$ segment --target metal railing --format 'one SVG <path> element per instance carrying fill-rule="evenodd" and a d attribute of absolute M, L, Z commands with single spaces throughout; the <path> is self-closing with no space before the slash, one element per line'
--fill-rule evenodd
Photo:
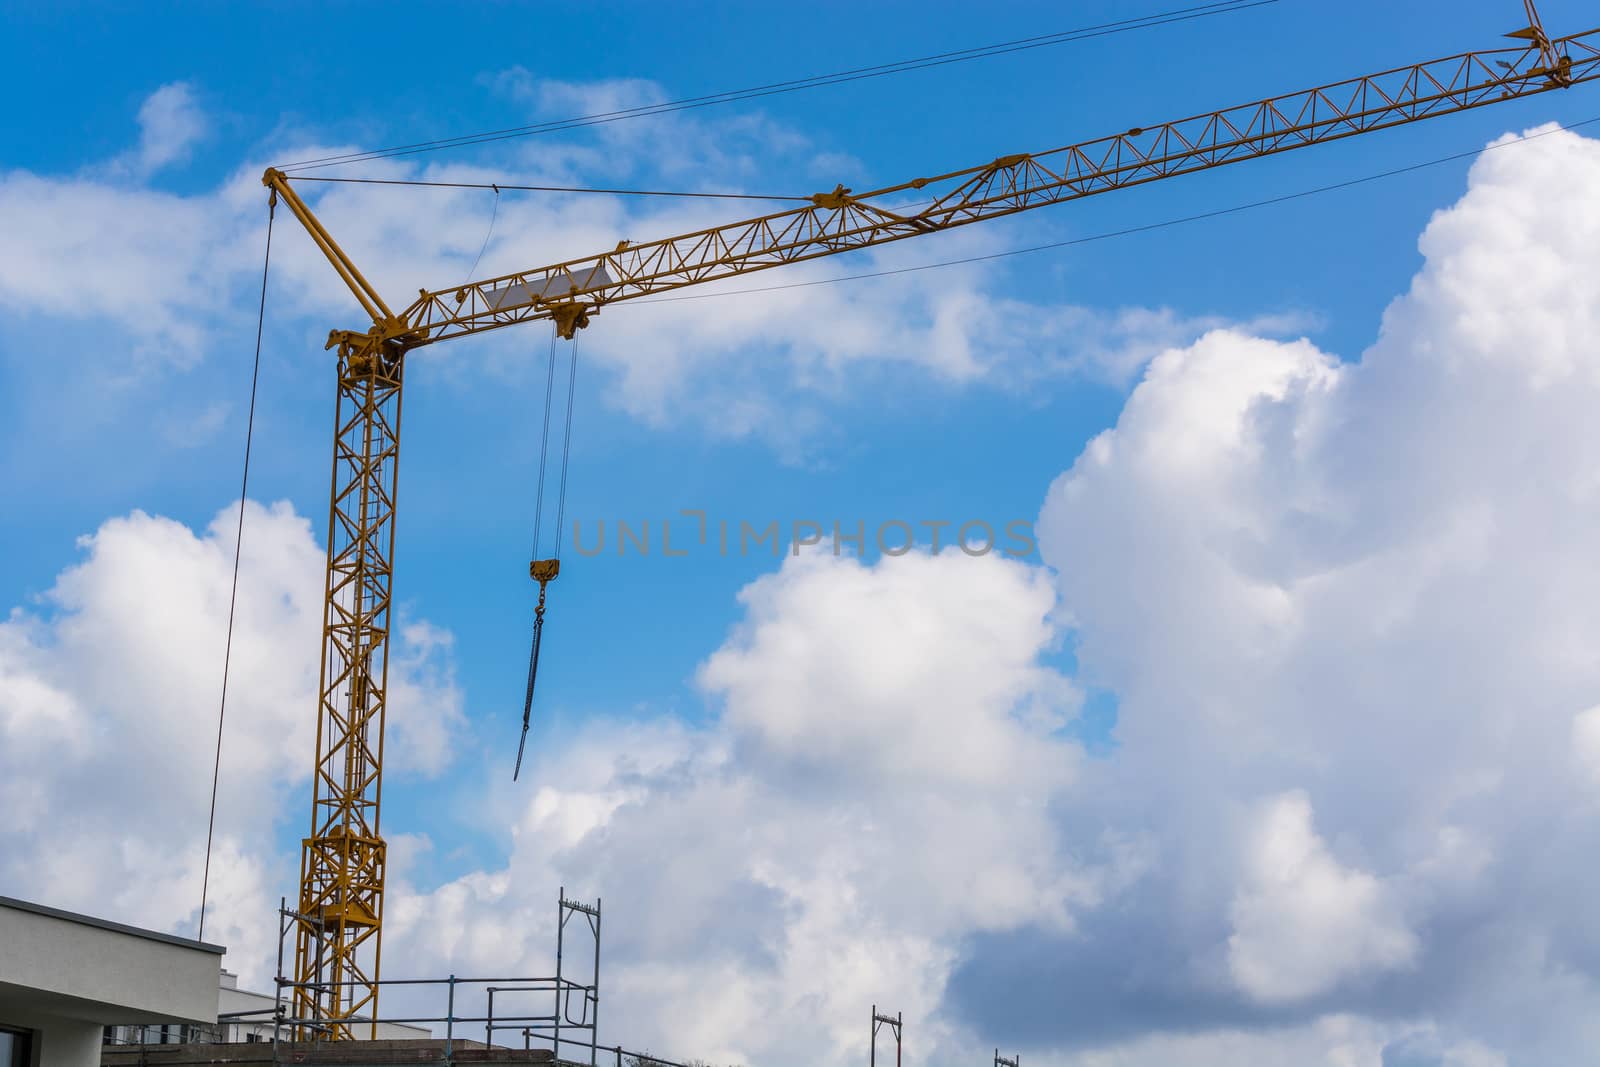
<path fill-rule="evenodd" d="M 421 1027 L 444 1039 L 446 1057 L 452 1054 L 456 1042 L 481 1032 L 484 1045 L 495 1046 L 497 1034 L 520 1034 L 524 1048 L 548 1044 L 553 1053 L 561 1046 L 588 1048 L 591 1067 L 597 1067 L 600 1048 L 596 1039 L 596 986 L 562 977 L 464 977 L 453 975 L 437 979 L 384 979 L 372 984 L 390 993 L 386 1003 L 402 992 L 433 993 L 433 1002 L 444 1001 L 443 1013 L 425 1008 L 339 1021 L 343 1028 L 377 1038 L 385 1026 Z M 274 1040 L 320 1040 L 332 1032 L 333 1024 L 322 1018 L 294 1016 L 289 1009 L 295 989 L 310 989 L 319 1001 L 334 989 L 354 983 L 300 983 L 282 977 L 278 981 L 278 1008 L 273 1012 Z M 560 1036 L 563 1030 L 587 1035 L 579 1039 Z"/>
<path fill-rule="evenodd" d="M 220 1027 L 201 1024 L 124 1024 L 106 1027 L 102 1039 L 103 1046 L 129 1046 L 210 1043 L 217 1043 L 223 1040 Z"/>
<path fill-rule="evenodd" d="M 509 1035 L 520 1036 L 522 1049 L 548 1048 L 554 1059 L 566 1063 L 582 1063 L 585 1052 L 590 1067 L 698 1067 L 649 1052 L 597 1043 L 591 985 L 551 976 L 528 978 L 480 978 L 451 975 L 441 979 L 383 979 L 377 984 L 402 990 L 434 990 L 435 1004 L 443 986 L 444 1014 L 409 1012 L 392 1016 L 380 1015 L 349 1022 L 356 1033 L 369 1027 L 372 1033 L 389 1024 L 425 1027 L 443 1039 L 445 1060 L 451 1060 L 462 1041 L 481 1040 L 485 1047 L 515 1047 L 504 1039 Z M 288 1012 L 286 992 L 297 984 L 286 979 L 281 981 L 279 1007 L 272 1015 L 275 1026 L 274 1041 L 317 1040 L 332 1028 L 323 1021 L 295 1017 Z M 550 997 L 555 1010 L 528 1010 L 526 999 Z M 564 1056 L 563 1050 L 572 1050 L 576 1055 Z M 562 1035 L 577 1032 L 579 1037 Z"/>

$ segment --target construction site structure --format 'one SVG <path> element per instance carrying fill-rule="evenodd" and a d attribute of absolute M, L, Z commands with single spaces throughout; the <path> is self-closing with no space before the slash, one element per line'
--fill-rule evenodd
<path fill-rule="evenodd" d="M 648 242 L 622 241 L 607 252 L 428 291 L 397 311 L 378 293 L 294 189 L 290 175 L 272 168 L 262 177 L 274 200 L 289 208 L 360 304 L 371 325 L 332 332 L 337 391 L 311 829 L 304 842 L 295 923 L 294 1017 L 318 1020 L 330 1037 L 353 1037 L 352 1020 L 374 1014 L 379 987 L 386 853 L 379 822 L 391 628 L 397 475 L 405 359 L 416 348 L 534 321 L 550 320 L 559 336 L 570 340 L 608 305 L 950 229 L 1038 208 L 1566 88 L 1600 77 L 1600 29 L 1553 39 L 1545 33 L 1532 0 L 1524 0 L 1528 23 L 1511 34 L 1515 45 L 1464 53 L 1053 149 L 1004 156 L 985 163 L 858 193 L 840 185 L 795 208 Z"/>
<path fill-rule="evenodd" d="M 369 1007 L 360 1017 L 330 1018 L 322 1010 L 360 979 L 314 974 L 309 982 L 296 971 L 285 974 L 285 947 L 308 918 L 281 901 L 279 912 L 279 956 L 276 999 L 261 1007 L 219 1015 L 219 1020 L 235 1024 L 247 1021 L 264 1028 L 271 1042 L 325 1042 L 359 1035 L 369 1042 L 417 1037 L 443 1037 L 438 1049 L 447 1062 L 457 1045 L 481 1029 L 482 1049 L 506 1047 L 506 1038 L 520 1036 L 525 1050 L 544 1046 L 562 1062 L 598 1067 L 600 1051 L 613 1052 L 619 1067 L 627 1050 L 598 1045 L 600 990 L 601 900 L 591 904 L 568 898 L 563 886 L 558 893 L 554 974 L 542 976 L 373 979 Z M 385 987 L 408 995 L 408 1006 L 400 1015 L 382 1016 L 377 1013 L 377 992 Z M 568 949 L 577 951 L 580 967 L 586 958 L 588 975 L 573 973 Z M 662 1067 L 681 1067 L 665 1060 Z"/>
<path fill-rule="evenodd" d="M 880 1030 L 886 1028 L 892 1036 L 894 1044 L 894 1059 L 895 1067 L 901 1067 L 903 1046 L 903 1013 L 899 1012 L 892 1016 L 879 1012 L 874 1003 L 871 1015 L 871 1037 L 869 1047 L 869 1067 L 875 1067 L 877 1041 Z"/>

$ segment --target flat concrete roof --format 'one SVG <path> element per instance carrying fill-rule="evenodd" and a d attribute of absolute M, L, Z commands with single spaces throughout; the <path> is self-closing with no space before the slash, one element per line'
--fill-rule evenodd
<path fill-rule="evenodd" d="M 217 946 L 9 898 L 0 898 L 0 1015 L 29 1026 L 21 1017 L 55 1017 L 107 1025 L 140 1022 L 215 1022 L 218 1003 L 220 967 L 224 949 Z"/>
<path fill-rule="evenodd" d="M 532 1065 L 543 1067 L 578 1067 L 569 1061 L 555 1059 L 548 1048 L 527 1049 L 485 1045 L 479 1041 L 455 1038 L 448 1058 L 445 1054 L 447 1043 L 444 1039 L 304 1042 L 282 1041 L 276 1048 L 269 1042 L 219 1044 L 107 1045 L 101 1049 L 101 1067 L 203 1067 L 223 1064 L 238 1067 L 254 1064 L 301 1065 L 305 1067 L 394 1067 L 398 1065 L 454 1063 Z"/>
<path fill-rule="evenodd" d="M 132 926 L 0 895 L 0 906 L 155 941 L 220 955 L 225 954 L 225 947 Z"/>

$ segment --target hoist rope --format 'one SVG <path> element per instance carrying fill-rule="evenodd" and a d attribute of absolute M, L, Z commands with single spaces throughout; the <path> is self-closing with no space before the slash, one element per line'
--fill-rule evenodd
<path fill-rule="evenodd" d="M 571 342 L 568 389 L 558 500 L 554 557 L 560 559 L 564 525 L 564 512 L 570 451 L 577 358 L 577 339 L 575 335 Z"/>
<path fill-rule="evenodd" d="M 209 881 L 209 870 L 213 845 L 227 689 L 231 660 L 231 650 L 241 557 L 242 539 L 253 438 L 253 424 L 257 398 L 264 320 L 264 313 L 277 194 L 273 191 L 269 197 L 269 215 L 258 312 L 258 320 L 247 423 L 247 427 L 226 635 L 214 763 L 198 925 L 197 940 L 203 940 Z"/>
<path fill-rule="evenodd" d="M 532 558 L 539 562 L 542 539 L 542 519 L 545 500 L 545 478 L 547 469 L 556 354 L 556 334 L 552 325 L 547 375 L 536 498 Z M 532 634 L 521 731 L 513 775 L 514 782 L 519 776 L 530 725 L 545 615 L 546 589 L 549 579 L 535 576 L 540 584 Z M 568 394 L 566 401 L 553 554 L 551 558 L 558 567 L 561 550 L 571 442 L 577 358 L 577 343 L 574 337 L 569 365 Z"/>
<path fill-rule="evenodd" d="M 530 558 L 538 560 L 541 541 L 544 494 L 555 364 L 556 336 L 554 325 L 552 325 L 548 358 L 543 423 L 536 494 L 536 508 L 534 534 Z"/>

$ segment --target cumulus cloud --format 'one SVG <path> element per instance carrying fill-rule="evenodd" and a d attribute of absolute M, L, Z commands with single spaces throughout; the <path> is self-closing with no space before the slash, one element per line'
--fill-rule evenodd
<path fill-rule="evenodd" d="M 1382 1049 L 1380 1067 L 1505 1067 L 1509 1060 L 1502 1054 L 1491 1050 L 1476 1042 L 1468 1040 L 1452 1042 L 1443 1039 L 1432 1028 L 1424 1028 L 1389 1042 Z"/>
<path fill-rule="evenodd" d="M 1392 889 L 1368 873 L 1342 866 L 1314 830 L 1309 799 L 1303 792 L 1289 792 L 1265 804 L 1248 839 L 1245 877 L 1232 905 L 1233 932 L 1228 941 L 1230 970 L 1242 991 L 1260 1002 L 1292 1001 L 1327 992 L 1348 976 L 1376 973 L 1409 965 L 1418 953 L 1418 940 L 1398 912 Z"/>
<path fill-rule="evenodd" d="M 253 202 L 247 207 L 234 195 L 184 196 L 82 176 L 60 177 L 0 171 L 0 227 L 7 235 L 6 255 L 0 257 L 0 304 L 21 321 L 102 321 L 118 326 L 119 344 L 92 346 L 83 356 L 106 363 L 112 376 L 120 378 L 154 366 L 191 366 L 203 357 L 207 342 L 239 312 L 232 299 L 251 262 L 259 271 L 259 241 L 251 239 L 260 210 Z M 24 354 L 8 345 L 5 355 L 20 359 Z"/>
<path fill-rule="evenodd" d="M 1145 993 L 1108 1006 L 1125 1017 L 1032 1024 L 1038 1041 L 1128 1042 L 1136 1032 L 1302 1026 L 1343 1013 L 1374 1022 L 1379 1050 L 1419 1022 L 1438 1028 L 1440 1047 L 1518 1062 L 1568 1061 L 1592 1045 L 1600 940 L 1581 895 L 1593 833 L 1572 755 L 1583 747 L 1600 675 L 1583 635 L 1594 632 L 1600 579 L 1588 542 L 1600 510 L 1594 489 L 1600 441 L 1587 414 L 1600 384 L 1594 357 L 1600 218 L 1585 189 L 1600 175 L 1600 143 L 1560 132 L 1482 156 L 1459 203 L 1435 216 L 1421 240 L 1426 263 L 1359 363 L 1344 363 L 1312 346 L 1220 331 L 1155 359 L 1118 420 L 1052 488 L 1039 524 L 1042 557 L 1056 568 L 1085 678 L 1117 692 L 1119 750 L 1103 784 L 1128 798 L 1106 817 L 1143 820 L 1156 833 L 1159 874 L 1135 891 L 1151 953 L 1178 972 L 1155 977 L 1116 955 L 1113 934 L 1130 926 L 1112 916 L 1084 920 L 1090 962 L 1037 967 L 1067 988 L 1092 976 Z M 957 994 L 976 1019 L 1021 1021 L 967 989 Z"/>
<path fill-rule="evenodd" d="M 743 592 L 744 619 L 697 675 L 720 714 L 710 726 L 601 721 L 537 760 L 510 836 L 508 862 L 437 885 L 396 884 L 387 946 L 414 973 L 548 967 L 553 886 L 607 900 L 606 990 L 626 1040 L 688 1055 L 783 1064 L 800 1049 L 860 1054 L 862 1004 L 899 1005 L 937 1059 L 1006 1034 L 1042 1059 L 1071 1049 L 1087 1063 L 1477 1063 L 1563 1061 L 1591 1045 L 1600 936 L 1585 917 L 1585 758 L 1599 679 L 1586 645 L 1600 584 L 1589 547 L 1600 446 L 1588 417 L 1600 379 L 1585 356 L 1600 272 L 1575 270 L 1600 234 L 1583 192 L 1600 174 L 1600 145 L 1560 134 L 1483 157 L 1461 202 L 1437 217 L 1422 240 L 1427 263 L 1360 363 L 1344 363 L 1312 346 L 1221 329 L 1156 357 L 1119 419 L 1050 491 L 1039 530 L 1054 581 L 1020 563 L 946 553 L 877 563 L 802 555 Z M 1067 622 L 1080 678 L 1117 696 L 1116 750 L 1090 760 L 1060 730 L 1078 706 L 1077 686 L 1047 665 Z M 19 687 L 14 718 L 69 741 L 77 728 L 52 677 Z"/>
<path fill-rule="evenodd" d="M 744 591 L 742 622 L 697 674 L 717 713 L 709 725 L 599 720 L 537 759 L 509 832 L 508 860 L 433 886 L 398 864 L 385 945 L 415 973 L 547 968 L 555 886 L 607 900 L 607 1008 L 625 1040 L 688 1056 L 773 1064 L 860 1056 L 864 1004 L 899 1005 L 934 1062 L 1011 1038 L 1037 1063 L 1431 1065 L 1580 1062 L 1600 1041 L 1600 935 L 1587 890 L 1600 837 L 1593 819 L 1600 587 L 1591 534 L 1600 522 L 1600 382 L 1599 143 L 1559 132 L 1479 159 L 1466 193 L 1421 236 L 1425 264 L 1358 362 L 1237 327 L 1164 340 L 1118 419 L 1049 490 L 1038 531 L 1049 574 L 1009 560 L 917 555 L 877 562 L 800 556 Z M 0 630 L 5 808 L 21 813 L 4 857 L 49 857 L 6 872 L 52 894 L 127 870 L 194 801 L 204 775 L 175 773 L 132 846 L 94 835 L 80 780 L 122 796 L 151 788 L 128 770 L 203 732 L 209 682 L 173 649 L 211 644 L 227 526 L 202 536 L 138 515 L 103 527 L 42 609 L 17 613 Z M 709 316 L 680 310 L 710 353 L 756 341 L 789 353 L 787 385 L 818 386 L 854 356 L 774 319 Z M 301 520 L 276 513 L 258 520 L 292 527 L 255 567 L 280 575 L 251 626 L 288 633 L 318 591 L 289 576 L 321 567 Z M 645 218 L 604 200 L 543 228 L 533 205 L 495 252 L 519 257 L 529 236 L 610 243 Z M 900 295 L 898 332 L 859 323 L 862 362 L 901 360 L 961 292 L 911 288 Z M 1111 692 L 1118 704 L 1114 751 L 1090 760 L 1065 731 L 1084 685 Z M 348 205 L 330 192 L 357 240 L 395 249 L 416 238 L 402 212 Z M 663 401 L 638 352 L 600 349 L 635 411 Z M 942 340 L 913 358 L 956 382 L 988 378 L 994 367 Z M 267 743 L 231 757 L 270 789 L 294 786 L 292 763 Z M 450 688 L 446 642 L 424 627 L 415 640 L 418 687 Z M 270 860 L 239 850 L 223 893 L 244 900 L 273 879 Z M 40 843 L 59 809 L 88 829 L 65 852 Z M 294 673 L 273 660 L 283 708 L 309 706 Z M 286 269 L 305 307 L 316 303 L 309 261 Z M 424 244 L 439 263 L 466 261 L 476 242 Z M 45 748 L 62 753 L 60 775 L 20 763 Z M 1052 668 L 1065 627 L 1077 677 Z M 299 728 L 264 707 L 261 728 L 278 737 Z M 826 307 L 850 326 L 850 295 Z M 651 221 L 691 222 L 689 208 Z"/>
<path fill-rule="evenodd" d="M 616 306 L 581 337 L 583 356 L 605 369 L 606 395 L 615 406 L 654 424 L 693 422 L 720 436 L 761 437 L 795 454 L 803 453 L 838 401 L 881 387 L 885 375 L 948 388 L 983 386 L 1018 389 L 1041 379 L 1067 377 L 1124 385 L 1152 355 L 1221 323 L 1146 307 L 1102 310 L 1005 298 L 1003 265 L 969 264 L 955 268 L 701 300 Z M 88 359 L 114 358 L 118 376 L 193 367 L 255 309 L 266 213 L 259 178 L 268 154 L 236 168 L 208 191 L 178 196 L 149 187 L 150 173 L 181 162 L 206 125 L 191 86 L 176 82 L 153 93 L 140 110 L 141 141 L 109 166 L 71 176 L 0 171 L 0 229 L 8 234 L 8 254 L 0 260 L 0 304 L 25 322 L 102 321 L 115 325 L 135 353 L 90 351 Z M 614 247 L 618 242 L 688 232 L 764 210 L 718 202 L 363 186 L 304 185 L 298 190 L 397 310 L 418 290 L 461 283 L 477 261 L 480 278 Z M 467 183 L 664 186 L 702 191 L 808 192 L 787 187 L 818 155 L 812 139 L 757 112 L 727 116 L 669 115 L 593 127 L 566 139 L 505 146 L 483 159 L 374 160 L 364 165 L 367 176 Z M 363 325 L 362 311 L 294 220 L 280 210 L 274 253 L 273 316 L 293 322 L 296 337 Z M 1008 238 L 976 229 L 785 269 L 784 286 L 1002 251 Z M 642 81 L 554 82 L 509 71 L 494 83 L 541 117 L 604 112 L 664 99 L 662 87 Z M 515 336 L 484 337 L 475 373 L 524 374 L 535 326 Z M 351 149 L 304 138 L 271 146 L 272 158 L 307 158 Z M 721 288 L 765 287 L 776 274 Z"/>
<path fill-rule="evenodd" d="M 1593 785 L 1600 788 L 1600 706 L 1585 710 L 1574 717 L 1572 728 L 1573 754 L 1582 772 Z"/>
<path fill-rule="evenodd" d="M 0 627 L 0 839 L 0 881 L 9 893 L 192 935 L 199 901 L 237 512 L 230 507 L 199 532 L 172 520 L 137 512 L 108 521 L 82 541 L 83 559 L 63 572 L 36 605 L 14 609 Z M 287 506 L 248 504 L 236 616 L 206 936 L 230 946 L 230 964 L 261 982 L 275 950 L 271 913 L 276 897 L 291 883 L 298 863 L 271 844 L 284 819 L 300 822 L 312 756 L 324 556 L 307 523 Z M 462 725 L 461 701 L 448 669 L 448 636 L 415 621 L 401 629 L 391 676 L 394 705 L 391 774 L 434 773 Z"/>
<path fill-rule="evenodd" d="M 1054 638 L 1048 618 L 1055 597 L 1042 576 L 1019 568 L 961 567 L 955 556 L 911 556 L 898 566 L 867 567 L 855 562 L 837 563 L 821 552 L 804 555 L 782 571 L 752 584 L 739 595 L 748 615 L 735 637 L 707 661 L 700 673 L 701 685 L 726 698 L 726 724 L 763 750 L 814 771 L 892 773 L 898 778 L 991 787 L 1019 779 L 1046 782 L 1069 769 L 1056 763 L 1062 753 L 1035 748 L 1036 728 L 1060 727 L 1079 699 L 1065 679 L 1036 660 Z M 930 606 L 928 587 L 942 581 L 948 586 Z M 945 724 L 940 730 L 926 728 L 931 714 Z M 1029 724 L 1013 720 L 1019 710 Z M 874 630 L 860 626 L 870 616 Z M 940 705 L 964 711 L 939 712 Z"/>
<path fill-rule="evenodd" d="M 547 894 L 559 883 L 603 893 L 608 917 L 604 975 L 611 1011 L 628 1020 L 629 1042 L 723 1061 L 783 1062 L 822 1039 L 831 1056 L 863 1052 L 862 1008 L 873 1002 L 899 1005 L 926 1040 L 946 1029 L 932 1012 L 965 933 L 1037 921 L 1060 930 L 1134 876 L 1144 858 L 1132 841 L 1063 842 L 1050 819 L 1050 804 L 1073 780 L 1083 755 L 1059 730 L 1078 707 L 1067 679 L 1037 662 L 1052 641 L 1052 594 L 1042 574 L 1027 565 L 948 550 L 938 556 L 915 554 L 870 565 L 824 553 L 794 558 L 742 594 L 747 618 L 703 667 L 699 681 L 721 708 L 716 724 L 696 731 L 664 723 L 601 722 L 533 767 L 534 796 L 521 800 L 507 868 L 470 874 L 423 895 L 407 894 L 386 942 L 424 971 L 452 966 L 537 968 L 547 962 L 552 935 Z"/>
<path fill-rule="evenodd" d="M 138 114 L 140 137 L 137 149 L 125 162 L 135 173 L 144 176 L 187 158 L 192 147 L 207 132 L 207 123 L 196 99 L 193 86 L 185 82 L 175 82 L 161 87 L 144 100 Z"/>

